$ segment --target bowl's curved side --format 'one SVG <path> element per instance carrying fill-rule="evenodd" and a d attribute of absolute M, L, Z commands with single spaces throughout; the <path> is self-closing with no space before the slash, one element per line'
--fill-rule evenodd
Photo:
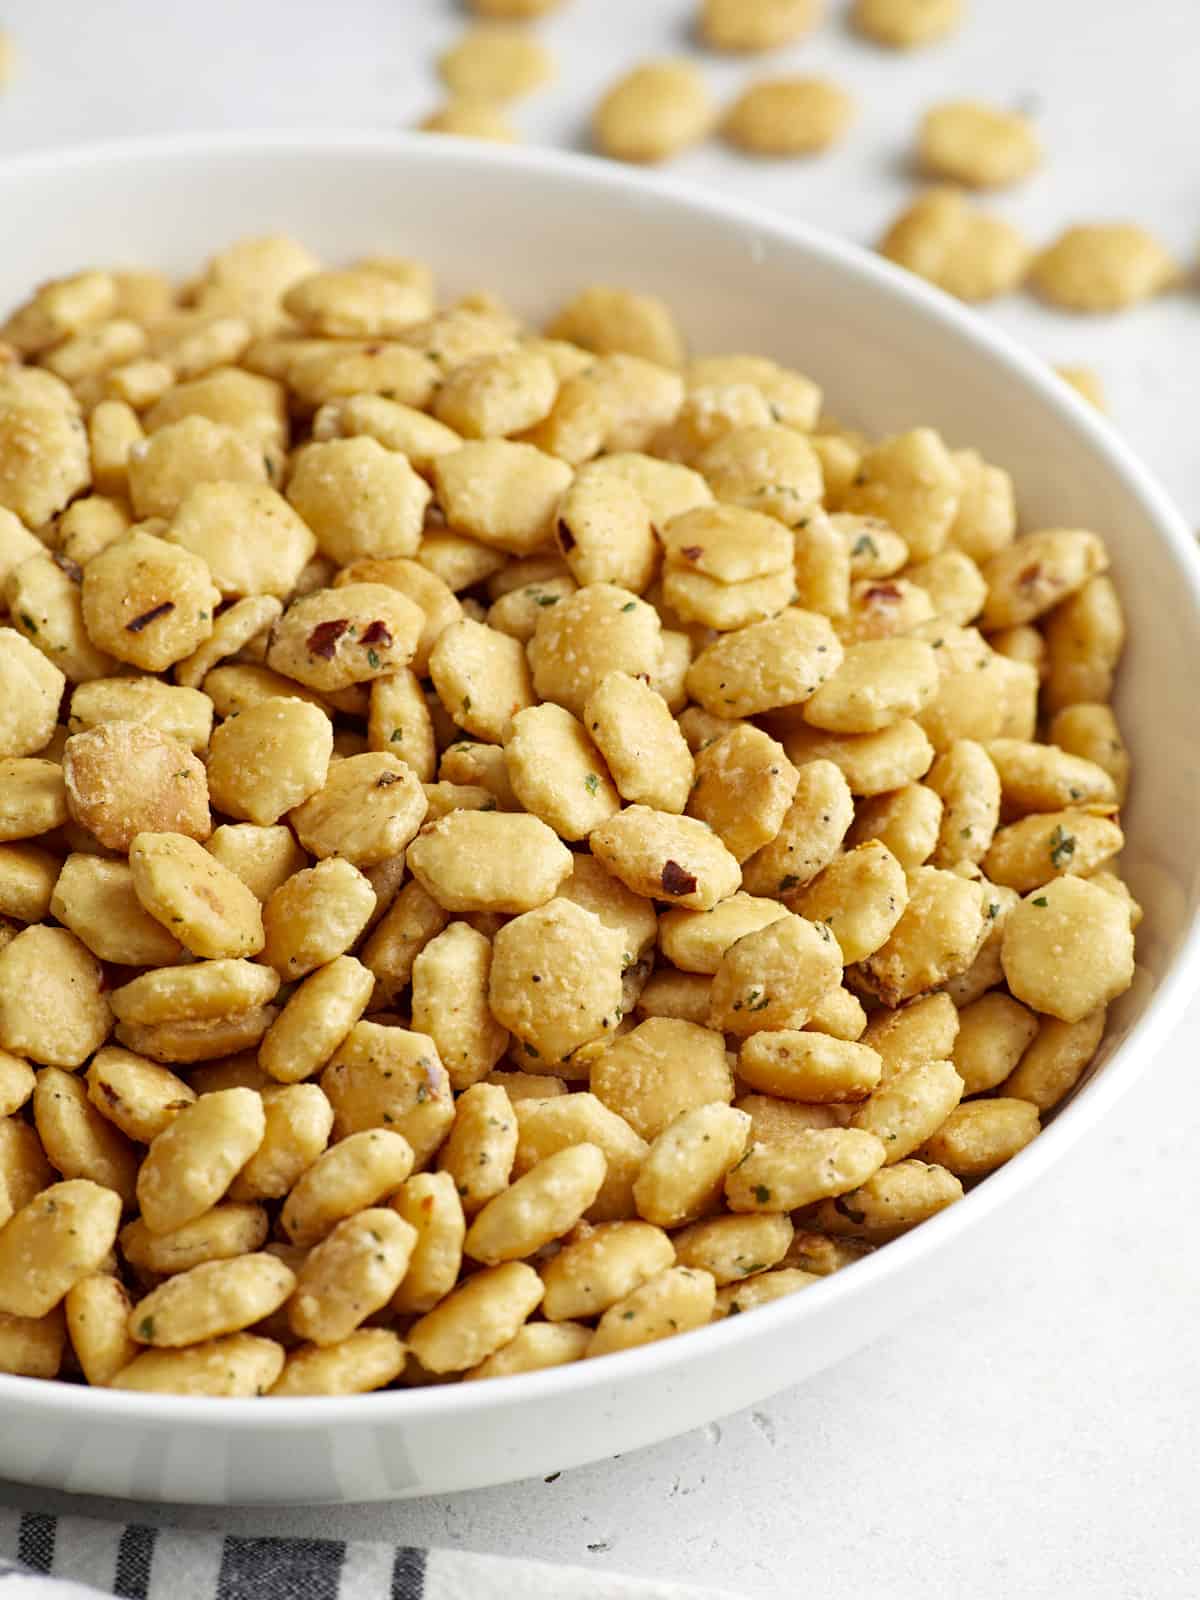
<path fill-rule="evenodd" d="M 195 1402 L 0 1378 L 0 1473 L 46 1485 L 151 1498 L 212 1501 L 360 1499 L 443 1491 L 543 1472 L 650 1442 L 751 1402 L 857 1349 L 942 1277 L 983 1224 L 1012 1214 L 1033 1184 L 1142 1072 L 1188 997 L 1199 964 L 1200 841 L 1179 821 L 1196 810 L 1199 756 L 1189 672 L 1200 651 L 1200 564 L 1188 528 L 1112 431 L 1042 366 L 946 297 L 867 254 L 771 215 L 582 158 L 385 134 L 191 136 L 25 158 L 0 169 L 0 210 L 23 221 L 0 260 L 0 305 L 17 300 L 32 281 L 78 266 L 81 250 L 95 260 L 149 261 L 183 274 L 220 243 L 240 234 L 289 230 L 333 260 L 387 248 L 432 260 L 449 294 L 487 285 L 529 315 L 543 315 L 584 281 L 618 281 L 665 295 L 698 348 L 766 352 L 819 378 L 834 412 L 875 432 L 927 422 L 1013 472 L 1026 525 L 1086 524 L 1109 540 L 1132 631 L 1118 705 L 1140 773 L 1129 812 L 1129 871 L 1149 913 L 1140 938 L 1141 981 L 1117 1010 L 1105 1061 L 1039 1139 L 959 1205 L 833 1279 L 746 1317 L 599 1362 L 482 1384 L 324 1401 Z"/>
<path fill-rule="evenodd" d="M 653 1444 L 761 1401 L 859 1350 L 938 1290 L 980 1237 L 977 1228 L 954 1234 L 861 1283 L 854 1295 L 831 1279 L 804 1291 L 809 1316 L 778 1316 L 782 1304 L 644 1349 L 542 1374 L 434 1389 L 311 1401 L 217 1401 L 91 1391 L 41 1384 L 55 1396 L 46 1406 L 34 1380 L 0 1381 L 0 1477 L 72 1492 L 169 1502 L 213 1504 L 284 1504 L 402 1499 L 481 1487 L 555 1472 Z"/>

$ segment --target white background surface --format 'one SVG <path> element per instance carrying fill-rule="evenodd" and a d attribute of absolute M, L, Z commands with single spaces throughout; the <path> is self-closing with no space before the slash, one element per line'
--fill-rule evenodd
<path fill-rule="evenodd" d="M 1043 1223 L 989 1249 L 949 1295 L 913 1307 L 906 1323 L 866 1352 L 761 1408 L 657 1448 L 541 1481 L 435 1500 L 336 1510 L 224 1512 L 136 1507 L 139 1519 L 246 1533 L 284 1532 L 460 1546 L 714 1584 L 752 1596 L 822 1595 L 823 1600 L 1050 1600 L 1190 1600 L 1200 1592 L 1200 1255 L 1197 1251 L 1200 1009 L 1195 1008 L 1145 1086 L 1042 1187 Z M 1051 156 L 1045 171 L 1017 192 L 990 202 L 1043 240 L 1071 220 L 1139 219 L 1192 264 L 1200 215 L 1200 153 L 1193 110 L 1200 67 L 1200 11 L 1192 0 L 969 0 L 970 22 L 946 45 L 907 58 L 877 51 L 846 33 L 840 12 L 813 39 L 767 60 L 708 60 L 713 87 L 724 97 L 753 75 L 790 69 L 830 72 L 857 94 L 861 118 L 842 149 L 814 163 L 752 163 L 714 144 L 677 162 L 678 176 L 734 190 L 868 244 L 913 190 L 906 159 L 916 115 L 933 99 L 973 94 L 1035 113 Z M 408 126 L 439 99 L 432 59 L 462 25 L 454 0 L 206 0 L 200 7 L 173 0 L 8 0 L 3 17 L 22 56 L 14 86 L 0 98 L 0 154 L 121 134 L 177 129 L 320 125 Z M 986 313 L 1050 360 L 1091 364 L 1105 380 L 1115 420 L 1200 525 L 1200 450 L 1197 445 L 1200 296 L 1191 289 L 1121 318 L 1073 320 L 1016 297 Z M 559 82 L 514 113 L 530 140 L 579 146 L 596 93 L 638 57 L 687 49 L 688 0 L 573 0 L 539 30 L 562 64 Z M 0 1502 L 128 1517 L 131 1508 L 0 1485 Z"/>

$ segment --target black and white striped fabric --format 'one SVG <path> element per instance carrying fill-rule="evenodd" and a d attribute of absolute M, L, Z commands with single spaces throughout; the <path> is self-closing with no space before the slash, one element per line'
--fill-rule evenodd
<path fill-rule="evenodd" d="M 94 1600 L 105 1595 L 127 1600 L 738 1600 L 722 1591 L 470 1553 L 319 1539 L 220 1536 L 0 1509 L 0 1600 Z"/>

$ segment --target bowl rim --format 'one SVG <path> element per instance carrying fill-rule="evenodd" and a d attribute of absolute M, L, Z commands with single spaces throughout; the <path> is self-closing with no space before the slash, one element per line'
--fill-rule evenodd
<path fill-rule="evenodd" d="M 795 1329 L 840 1301 L 848 1304 L 922 1260 L 1032 1186 L 1145 1073 L 1200 983 L 1200 907 L 1180 938 L 1179 948 L 1142 1013 L 1114 1050 L 1101 1074 L 1065 1103 L 1035 1140 L 958 1202 L 866 1258 L 796 1294 L 755 1309 L 754 1319 L 733 1318 L 600 1359 L 467 1385 L 461 1383 L 347 1396 L 278 1397 L 266 1409 L 237 1399 L 151 1394 L 0 1374 L 0 1405 L 147 1426 L 180 1425 L 218 1432 L 272 1429 L 287 1432 L 341 1422 L 400 1426 L 465 1412 L 487 1413 L 662 1374 L 702 1352 L 714 1356 L 790 1323 Z M 505 168 L 568 179 L 703 217 L 711 223 L 739 228 L 810 256 L 925 319 L 1009 373 L 1065 418 L 1108 472 L 1116 474 L 1148 513 L 1200 615 L 1200 548 L 1179 509 L 1110 423 L 1033 353 L 952 297 L 865 248 L 766 207 L 661 174 L 633 171 L 597 157 L 550 149 L 498 146 L 453 136 L 360 129 L 281 129 L 143 135 L 31 151 L 0 161 L 0 190 L 69 168 L 161 162 L 210 155 L 326 155 L 333 152 L 444 164 L 448 172 Z"/>

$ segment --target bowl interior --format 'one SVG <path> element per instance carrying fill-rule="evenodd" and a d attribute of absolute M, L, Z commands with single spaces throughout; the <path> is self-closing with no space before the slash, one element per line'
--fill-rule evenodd
<path fill-rule="evenodd" d="M 543 317 L 581 284 L 607 281 L 659 293 L 674 307 L 697 352 L 764 352 L 820 381 L 832 413 L 875 434 L 927 422 L 940 429 L 952 447 L 973 446 L 1014 475 L 1023 527 L 1085 526 L 1107 539 L 1130 626 L 1117 706 L 1135 762 L 1124 864 L 1147 913 L 1139 937 L 1139 982 L 1117 1007 L 1096 1076 L 1106 1077 L 1112 1053 L 1169 977 L 1177 1006 L 1186 986 L 1200 886 L 1200 832 L 1194 828 L 1200 772 L 1191 672 L 1200 652 L 1200 568 L 1189 530 L 1109 429 L 1034 359 L 1022 357 L 981 320 L 884 263 L 786 221 L 575 157 L 497 152 L 448 139 L 322 135 L 186 138 L 25 159 L 0 170 L 0 214 L 19 219 L 0 254 L 0 311 L 21 299 L 35 281 L 89 263 L 150 263 L 186 276 L 213 250 L 241 235 L 290 231 L 333 262 L 371 251 L 394 251 L 430 260 L 446 295 L 488 287 L 532 318 Z M 780 1304 L 759 1316 L 800 1316 Z"/>
<path fill-rule="evenodd" d="M 447 295 L 486 286 L 532 318 L 542 317 L 583 282 L 614 282 L 662 294 L 675 309 L 696 350 L 765 352 L 810 374 L 823 385 L 831 412 L 874 433 L 929 422 L 955 447 L 972 445 L 1014 474 L 1023 526 L 1087 526 L 1108 540 L 1131 627 L 1117 705 L 1137 766 L 1127 818 L 1126 869 L 1148 912 L 1138 943 L 1147 980 L 1117 1009 L 1108 1052 L 1180 949 L 1200 891 L 1200 842 L 1183 821 L 1195 813 L 1200 763 L 1189 670 L 1200 641 L 1197 562 L 1181 540 L 1178 520 L 1120 448 L 1114 434 L 1032 361 L 1024 363 L 978 319 L 881 262 L 785 222 L 629 175 L 605 163 L 544 154 L 511 155 L 457 141 L 398 137 L 275 136 L 258 139 L 183 138 L 26 159 L 0 173 L 3 214 L 21 218 L 0 259 L 0 306 L 17 301 L 35 280 L 91 262 L 149 262 L 186 275 L 215 248 L 239 235 L 287 230 L 333 261 L 375 249 L 409 253 L 433 262 Z"/>

